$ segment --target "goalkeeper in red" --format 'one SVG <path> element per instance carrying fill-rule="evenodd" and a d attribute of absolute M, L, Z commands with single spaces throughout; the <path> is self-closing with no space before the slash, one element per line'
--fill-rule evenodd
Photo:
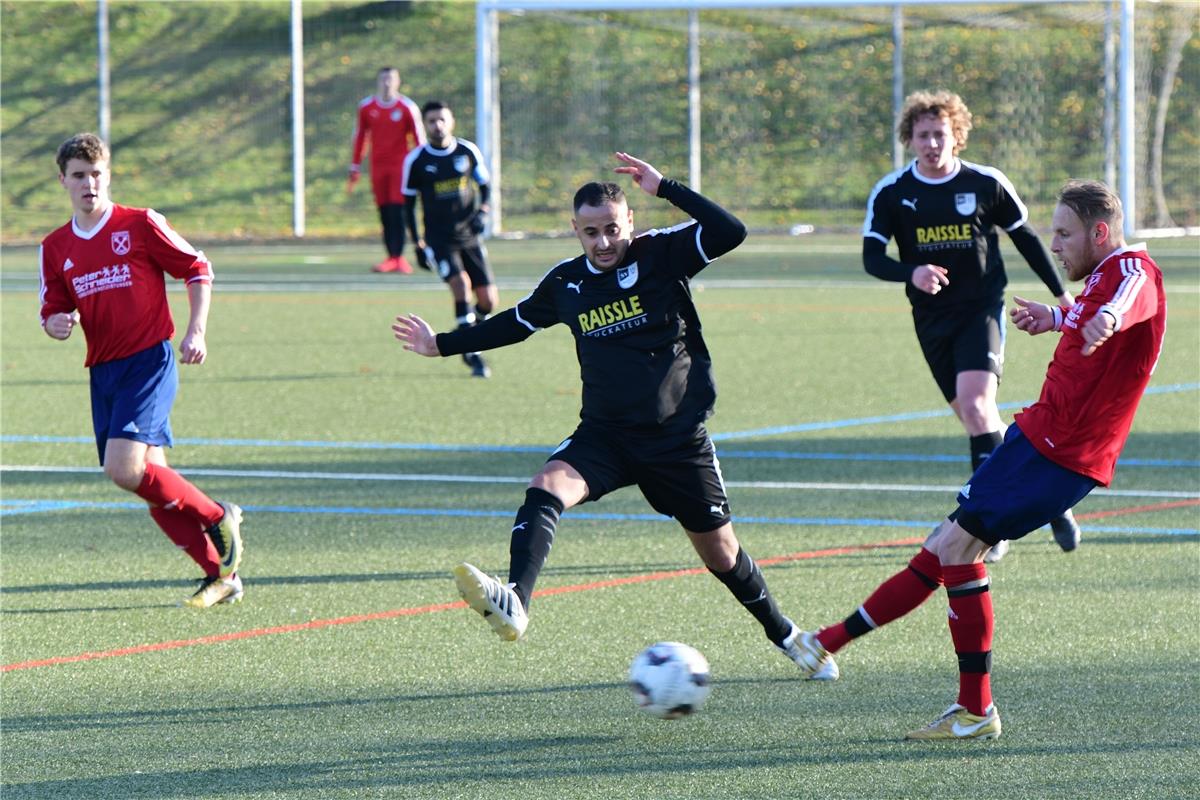
<path fill-rule="evenodd" d="M 109 149 L 99 137 L 85 132 L 68 139 L 58 149 L 59 180 L 70 196 L 74 213 L 70 221 L 44 238 L 39 251 L 41 322 L 48 336 L 65 341 L 80 324 L 88 341 L 85 366 L 89 368 L 93 425 L 101 466 L 113 483 L 145 500 L 155 524 L 202 569 L 205 577 L 183 604 L 199 608 L 240 601 L 244 592 L 237 572 L 242 553 L 239 506 L 212 500 L 168 465 L 164 451 L 173 441 L 169 415 L 179 383 L 171 341 L 175 330 L 166 296 L 166 276 L 185 281 L 190 312 L 186 331 L 180 342 L 180 360 L 185 364 L 203 364 L 207 356 L 206 333 L 213 269 L 208 259 L 174 231 L 163 216 L 152 209 L 121 206 L 110 201 Z"/>
<path fill-rule="evenodd" d="M 387 258 L 372 268 L 374 272 L 411 274 L 413 269 L 403 254 L 405 242 L 404 205 L 406 201 L 402 188 L 403 166 L 408 153 L 425 142 L 419 109 L 411 98 L 399 92 L 400 76 L 396 68 L 387 66 L 377 72 L 377 91 L 359 103 L 352 140 L 352 157 L 348 175 L 347 192 L 351 192 L 361 176 L 361 163 L 369 141 L 371 186 L 380 217 Z"/>
<path fill-rule="evenodd" d="M 1126 246 L 1122 237 L 1123 214 L 1119 199 L 1104 183 L 1073 181 L 1064 186 L 1053 214 L 1052 252 L 1060 259 L 1070 280 L 1086 282 L 1073 306 L 1049 306 L 1016 297 L 1011 317 L 1017 328 L 1036 336 L 1054 331 L 1061 334 L 1038 401 L 1017 415 L 1002 444 L 984 461 L 958 495 L 958 507 L 930 536 L 906 568 L 884 582 L 844 621 L 798 638 L 809 670 L 828 669 L 833 655 L 855 639 L 910 612 L 944 585 L 949 600 L 949 628 L 960 671 L 958 700 L 929 725 L 906 734 L 909 739 L 994 739 L 1001 734 L 1001 721 L 991 695 L 993 616 L 984 554 L 1001 539 L 1019 539 L 1082 500 L 1093 488 L 1111 483 L 1117 458 L 1127 439 L 1137 407 L 1160 356 L 1166 321 L 1166 305 L 1161 272 L 1142 244 Z"/>
<path fill-rule="evenodd" d="M 551 268 L 528 296 L 515 306 L 476 325 L 437 335 L 417 316 L 398 316 L 392 329 L 408 350 L 427 356 L 448 356 L 514 344 L 551 325 L 565 324 L 574 336 L 583 385 L 581 422 L 572 435 L 561 443 L 530 483 L 511 530 L 508 581 L 502 582 L 465 563 L 452 570 L 461 595 L 505 640 L 516 640 L 525 633 L 534 585 L 550 551 L 560 516 L 567 509 L 635 483 L 654 509 L 679 521 L 705 565 L 761 624 L 770 642 L 799 664 L 798 628 L 780 612 L 759 568 L 734 535 L 727 496 L 713 444 L 703 423 L 711 414 L 716 395 L 711 360 L 689 289 L 690 278 L 745 240 L 745 225 L 724 209 L 628 154 L 616 153 L 623 165 L 616 168 L 650 196 L 663 198 L 693 218 L 684 224 L 633 235 L 633 216 L 621 187 L 614 183 L 587 183 L 575 194 L 572 224 L 584 252 Z M 836 679 L 836 664 L 805 673 L 817 681 Z"/>

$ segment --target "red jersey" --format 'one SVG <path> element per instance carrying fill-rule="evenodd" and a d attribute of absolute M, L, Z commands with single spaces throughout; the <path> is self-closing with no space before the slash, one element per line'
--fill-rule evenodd
<path fill-rule="evenodd" d="M 399 170 L 410 151 L 425 142 L 425 135 L 419 108 L 411 99 L 404 95 L 389 103 L 383 103 L 374 94 L 360 101 L 353 138 L 352 166 L 360 166 L 363 157 L 366 141 L 370 137 L 372 170 L 382 167 Z"/>
<path fill-rule="evenodd" d="M 1055 319 L 1062 336 L 1053 357 L 1038 401 L 1015 416 L 1015 422 L 1032 445 L 1047 459 L 1107 486 L 1111 482 L 1117 458 L 1127 439 L 1137 407 L 1161 353 L 1166 321 L 1166 304 L 1161 271 L 1148 255 L 1142 243 L 1114 251 L 1086 279 L 1084 291 L 1073 307 L 1056 309 Z M 1102 310 L 1111 313 L 1117 321 L 1115 333 L 1088 356 L 1083 356 L 1082 327 Z"/>
<path fill-rule="evenodd" d="M 74 219 L 45 237 L 39 249 L 41 320 L 43 327 L 49 315 L 77 310 L 87 342 L 86 367 L 122 358 L 171 338 L 175 332 L 165 290 L 165 273 L 189 283 L 213 280 L 211 262 L 172 229 L 163 216 L 152 209 L 132 208 L 113 204 L 96 227 L 86 233 L 77 227 Z"/>

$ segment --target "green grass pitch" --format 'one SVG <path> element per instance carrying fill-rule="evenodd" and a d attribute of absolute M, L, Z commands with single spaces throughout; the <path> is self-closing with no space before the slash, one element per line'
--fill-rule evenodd
<path fill-rule="evenodd" d="M 929 746 L 900 740 L 955 699 L 956 673 L 941 597 L 841 652 L 842 680 L 830 686 L 804 684 L 716 580 L 704 574 L 662 575 L 700 565 L 675 523 L 655 519 L 634 489 L 566 514 L 539 589 L 563 589 L 534 600 L 527 640 L 507 646 L 457 600 L 448 569 L 462 559 L 504 573 L 510 521 L 528 478 L 577 420 L 580 385 L 570 337 L 556 328 L 491 356 L 494 378 L 475 381 L 457 360 L 426 360 L 402 351 L 388 328 L 396 312 L 415 311 L 443 329 L 451 324 L 449 293 L 430 276 L 370 275 L 378 246 L 210 247 L 218 276 L 206 365 L 182 368 L 171 461 L 211 494 L 246 506 L 245 602 L 197 613 L 175 607 L 195 569 L 95 467 L 81 339 L 55 343 L 38 330 L 34 251 L 5 248 L 0 276 L 2 503 L 0 542 L 0 797 L 16 798 L 658 798 L 1189 797 L 1200 783 L 1200 632 L 1200 400 L 1200 264 L 1195 240 L 1150 242 L 1166 272 L 1171 310 L 1165 351 L 1111 489 L 1081 504 L 1084 546 L 1064 556 L 1045 530 L 1029 536 L 992 570 L 997 621 L 993 686 L 1006 730 L 997 742 Z M 695 288 L 720 387 L 714 433 L 741 541 L 760 560 L 782 609 L 806 628 L 840 620 L 911 556 L 911 541 L 947 512 L 967 469 L 966 442 L 921 362 L 902 289 L 863 275 L 856 240 L 755 237 L 700 275 Z M 630 659 L 658 639 L 686 641 L 713 665 L 714 692 L 699 715 L 670 723 L 639 714 L 623 681 Z M 576 244 L 570 239 L 489 244 L 506 308 Z M 1055 340 L 1010 331 L 1001 403 L 1034 399 Z M 1046 299 L 1031 273 L 1011 257 L 1012 292 Z M 171 295 L 179 321 L 186 303 L 177 288 Z"/>

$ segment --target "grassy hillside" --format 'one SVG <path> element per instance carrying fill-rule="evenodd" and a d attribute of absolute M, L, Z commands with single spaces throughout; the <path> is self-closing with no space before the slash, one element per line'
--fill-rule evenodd
<path fill-rule="evenodd" d="M 115 197 L 124 202 L 155 206 L 196 238 L 286 237 L 292 228 L 289 6 L 285 1 L 169 3 L 115 0 L 110 5 Z M 703 12 L 700 17 L 704 188 L 759 226 L 785 227 L 797 222 L 845 228 L 859 223 L 867 193 L 892 164 L 891 103 L 892 20 L 890 7 Z M 503 186 L 508 228 L 559 229 L 573 188 L 601 173 L 614 148 L 643 153 L 673 175 L 687 175 L 687 20 L 685 12 L 504 14 L 500 28 Z M 912 6 L 905 9 L 904 61 L 908 88 L 947 86 L 962 93 L 975 112 L 976 128 L 964 157 L 1004 168 L 1039 221 L 1064 177 L 1102 175 L 1103 3 L 1035 6 Z M 378 225 L 367 185 L 348 198 L 343 184 L 356 102 L 372 91 L 374 72 L 383 63 L 400 67 L 404 91 L 419 101 L 439 96 L 455 107 L 463 137 L 474 138 L 474 3 L 462 2 L 306 2 L 304 13 L 308 228 L 311 236 L 375 237 Z M 65 217 L 66 203 L 54 179 L 53 150 L 67 135 L 96 127 L 96 6 L 91 2 L 8 2 L 0 2 L 3 166 L 0 202 L 3 242 L 31 241 Z M 1189 6 L 1162 4 L 1139 11 L 1139 126 L 1151 131 L 1174 29 L 1190 33 L 1165 111 L 1168 134 L 1163 144 L 1164 195 L 1174 224 L 1200 225 L 1200 39 Z M 1140 172 L 1138 192 L 1147 209 L 1152 199 L 1147 169 Z"/>
<path fill-rule="evenodd" d="M 184 231 L 232 237 L 288 235 L 291 227 L 291 162 L 289 6 L 286 2 L 115 3 L 111 4 L 113 194 L 121 202 L 158 207 Z M 373 91 L 375 71 L 385 63 L 402 69 L 402 90 L 420 101 L 437 94 L 457 108 L 464 135 L 470 135 L 473 122 L 473 4 L 417 3 L 340 4 L 305 2 L 306 135 L 309 227 L 313 235 L 373 236 L 378 224 L 368 184 L 347 199 L 344 186 L 357 101 Z M 95 3 L 5 3 L 0 6 L 3 16 L 3 220 L 5 241 L 34 236 L 64 219 L 70 210 L 55 179 L 54 151 L 60 142 L 76 131 L 96 129 Z"/>

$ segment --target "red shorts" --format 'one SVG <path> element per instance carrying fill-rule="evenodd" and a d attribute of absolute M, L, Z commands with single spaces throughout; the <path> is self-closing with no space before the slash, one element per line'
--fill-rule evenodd
<path fill-rule="evenodd" d="M 405 203 L 405 197 L 402 191 L 403 164 L 397 166 L 381 165 L 377 166 L 372 164 L 370 168 L 373 192 L 377 207 L 392 204 L 401 205 Z"/>

